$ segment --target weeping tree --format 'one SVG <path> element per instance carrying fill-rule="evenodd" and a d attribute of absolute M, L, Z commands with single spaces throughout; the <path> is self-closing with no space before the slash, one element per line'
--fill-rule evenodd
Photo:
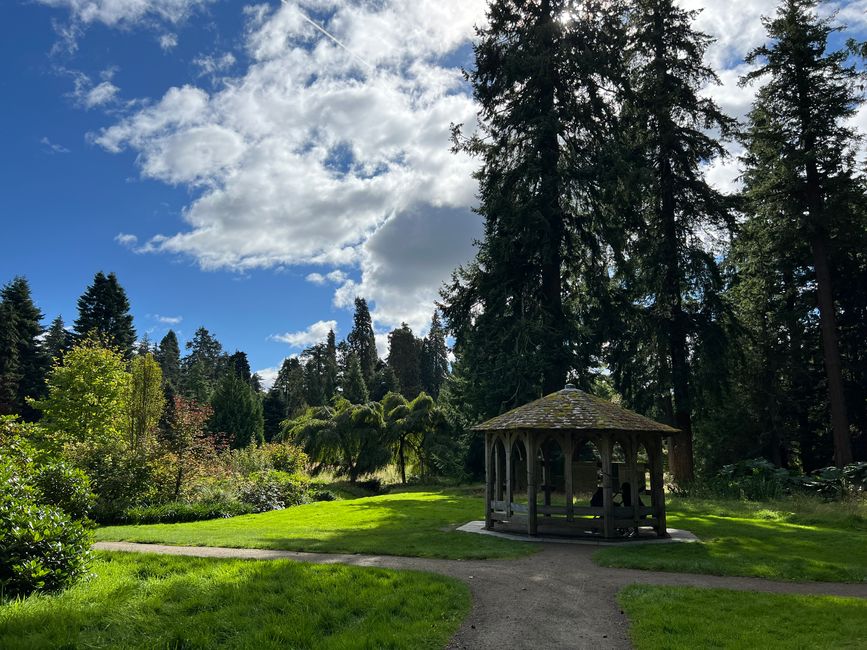
<path fill-rule="evenodd" d="M 631 163 L 623 193 L 624 245 L 614 269 L 618 320 L 608 355 L 616 385 L 631 407 L 663 418 L 682 431 L 670 445 L 670 466 L 677 482 L 689 482 L 694 476 L 692 361 L 701 346 L 719 347 L 723 333 L 719 325 L 727 310 L 721 298 L 723 283 L 708 235 L 724 232 L 732 224 L 731 202 L 706 181 L 703 166 L 726 155 L 720 139 L 730 136 L 734 124 L 711 99 L 699 93 L 706 84 L 719 82 L 714 72 L 702 62 L 711 38 L 692 28 L 696 13 L 680 9 L 673 0 L 636 0 L 629 15 L 629 43 L 625 53 L 629 70 L 629 87 L 623 98 L 623 137 Z"/>
<path fill-rule="evenodd" d="M 616 1 L 541 0 L 533 3 L 516 0 L 496 0 L 489 5 L 487 25 L 477 30 L 474 69 L 466 74 L 479 107 L 477 133 L 463 138 L 460 125 L 453 127 L 455 149 L 479 160 L 479 213 L 486 222 L 475 262 L 458 270 L 443 291 L 441 308 L 455 341 L 455 354 L 461 360 L 472 391 L 465 396 L 482 415 L 493 415 L 545 393 L 561 389 L 570 371 L 582 373 L 587 364 L 584 335 L 565 307 L 578 289 L 588 287 L 573 278 L 604 278 L 604 273 L 587 272 L 602 260 L 604 219 L 599 208 L 615 159 L 609 143 L 615 117 L 611 91 L 622 80 L 619 65 L 624 44 L 623 5 Z"/>
<path fill-rule="evenodd" d="M 389 462 L 390 456 L 387 440 L 382 405 L 378 403 L 353 404 L 343 397 L 336 397 L 331 405 L 310 408 L 302 416 L 286 423 L 281 437 L 299 445 L 320 468 L 329 468 L 348 478 L 354 484 L 360 476 L 381 469 Z"/>

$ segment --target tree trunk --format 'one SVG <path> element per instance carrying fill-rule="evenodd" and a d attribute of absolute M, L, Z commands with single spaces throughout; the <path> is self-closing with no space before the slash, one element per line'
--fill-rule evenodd
<path fill-rule="evenodd" d="M 823 234 L 819 230 L 813 237 L 812 246 L 817 283 L 817 292 L 824 362 L 827 378 L 834 446 L 834 459 L 837 467 L 842 467 L 852 462 L 852 450 L 846 406 L 841 362 L 838 344 L 838 337 L 828 257 Z"/>
<path fill-rule="evenodd" d="M 404 440 L 401 436 L 399 443 L 399 450 L 398 450 L 401 479 L 402 484 L 406 484 L 405 458 L 404 447 Z"/>

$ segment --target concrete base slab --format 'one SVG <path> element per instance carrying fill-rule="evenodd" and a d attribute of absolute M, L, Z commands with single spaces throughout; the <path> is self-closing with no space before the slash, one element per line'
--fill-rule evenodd
<path fill-rule="evenodd" d="M 484 528 L 485 521 L 472 521 L 457 528 L 458 531 L 486 535 L 516 541 L 539 543 L 556 543 L 582 545 L 611 546 L 645 544 L 657 544 L 695 542 L 699 539 L 690 531 L 668 528 L 669 538 L 659 538 L 654 536 L 608 540 L 600 538 L 580 537 L 571 537 L 541 534 L 534 536 L 522 533 L 488 530 Z"/>

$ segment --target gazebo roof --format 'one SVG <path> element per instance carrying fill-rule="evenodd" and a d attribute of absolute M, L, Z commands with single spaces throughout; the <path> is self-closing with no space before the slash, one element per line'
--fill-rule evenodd
<path fill-rule="evenodd" d="M 575 430 L 593 432 L 638 432 L 655 433 L 668 436 L 678 433 L 678 429 L 662 424 L 612 403 L 606 400 L 587 393 L 567 384 L 565 388 L 502 414 L 472 428 L 480 431 L 507 430 Z"/>

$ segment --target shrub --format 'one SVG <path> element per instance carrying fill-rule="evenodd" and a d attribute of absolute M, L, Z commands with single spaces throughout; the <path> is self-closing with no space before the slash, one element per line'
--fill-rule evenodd
<path fill-rule="evenodd" d="M 242 487 L 240 493 L 241 500 L 251 505 L 258 512 L 281 509 L 290 506 L 309 502 L 310 498 L 308 493 L 309 481 L 306 476 L 271 470 L 267 472 L 252 475 Z"/>
<path fill-rule="evenodd" d="M 300 447 L 287 443 L 272 443 L 263 447 L 270 457 L 271 467 L 275 470 L 291 474 L 297 474 L 305 472 L 309 461 L 307 454 Z"/>
<path fill-rule="evenodd" d="M 227 518 L 255 512 L 255 508 L 246 502 L 228 501 L 223 501 L 192 503 L 174 501 L 156 506 L 130 508 L 122 517 L 118 523 L 137 524 L 177 523 L 222 518 Z"/>
<path fill-rule="evenodd" d="M 85 572 L 90 558 L 91 535 L 85 521 L 74 519 L 60 507 L 42 502 L 42 492 L 32 485 L 34 468 L 32 458 L 28 456 L 26 445 L 16 442 L 9 444 L 4 441 L 4 448 L 0 458 L 0 485 L 4 486 L 0 494 L 0 596 L 24 596 L 37 591 L 52 591 L 68 587 Z M 69 476 L 64 470 L 46 472 L 44 476 Z M 81 487 L 73 481 L 76 492 Z"/>
<path fill-rule="evenodd" d="M 38 468 L 33 478 L 33 485 L 38 491 L 42 502 L 59 508 L 73 519 L 82 520 L 89 517 L 95 501 L 95 495 L 91 492 L 89 478 L 82 470 L 75 468 L 64 462 L 60 461 Z"/>

